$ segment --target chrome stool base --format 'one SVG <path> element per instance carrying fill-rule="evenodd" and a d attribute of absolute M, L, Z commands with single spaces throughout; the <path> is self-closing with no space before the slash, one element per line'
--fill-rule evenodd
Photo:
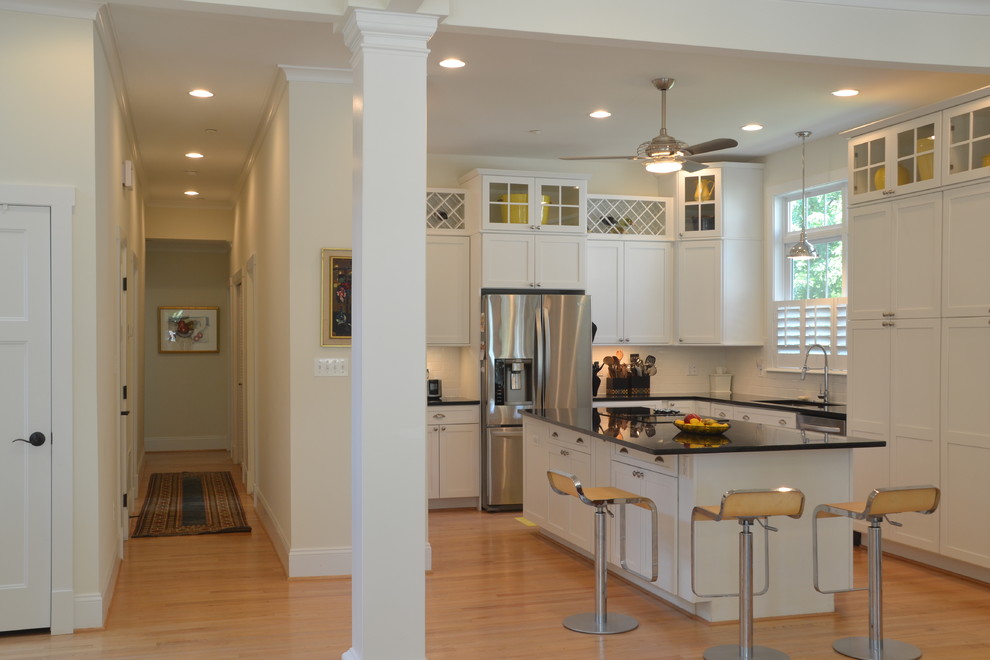
<path fill-rule="evenodd" d="M 833 643 L 833 649 L 840 654 L 861 660 L 915 660 L 922 657 L 921 649 L 911 644 L 895 640 L 887 639 L 882 640 L 882 647 L 876 655 L 871 649 L 871 640 L 867 637 L 848 637 L 837 640 Z"/>
<path fill-rule="evenodd" d="M 583 613 L 569 616 L 562 622 L 565 628 L 577 632 L 591 634 L 614 634 L 627 632 L 638 628 L 638 621 L 633 617 L 622 614 L 608 614 L 603 620 L 599 619 L 595 613 Z"/>
<path fill-rule="evenodd" d="M 710 648 L 706 650 L 703 655 L 704 660 L 789 660 L 790 656 L 778 650 L 762 646 L 753 646 L 751 654 L 743 656 L 741 647 L 737 645 L 723 645 Z"/>

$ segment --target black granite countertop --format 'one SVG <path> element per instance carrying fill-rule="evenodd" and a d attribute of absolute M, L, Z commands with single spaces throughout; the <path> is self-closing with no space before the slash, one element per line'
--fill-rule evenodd
<path fill-rule="evenodd" d="M 842 449 L 885 446 L 885 442 L 849 436 L 842 436 L 739 421 L 730 421 L 731 427 L 721 435 L 706 435 L 682 432 L 672 422 L 679 417 L 651 415 L 647 408 L 583 408 L 525 410 L 523 416 L 549 422 L 579 432 L 656 455 L 831 449 Z"/>
<path fill-rule="evenodd" d="M 773 410 L 782 410 L 816 415 L 822 417 L 838 419 L 846 419 L 846 404 L 834 403 L 823 405 L 814 400 L 800 401 L 793 397 L 789 403 L 769 403 L 770 400 L 785 400 L 789 397 L 769 395 L 738 394 L 734 393 L 728 396 L 694 395 L 673 394 L 652 394 L 648 396 L 626 397 L 595 397 L 593 402 L 596 406 L 613 402 L 636 401 L 659 401 L 671 399 L 682 400 L 693 400 L 732 405 L 742 405 L 766 408 Z"/>
<path fill-rule="evenodd" d="M 427 404 L 429 406 L 449 406 L 472 405 L 480 405 L 480 400 L 463 397 L 443 397 L 439 399 L 428 399 Z"/>

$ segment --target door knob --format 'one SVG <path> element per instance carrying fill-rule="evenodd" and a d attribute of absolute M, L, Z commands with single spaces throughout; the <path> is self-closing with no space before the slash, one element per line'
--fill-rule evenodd
<path fill-rule="evenodd" d="M 43 433 L 39 432 L 33 432 L 29 437 L 29 439 L 27 440 L 21 438 L 15 439 L 11 442 L 23 442 L 28 443 L 36 447 L 43 445 L 46 441 L 46 437 Z"/>

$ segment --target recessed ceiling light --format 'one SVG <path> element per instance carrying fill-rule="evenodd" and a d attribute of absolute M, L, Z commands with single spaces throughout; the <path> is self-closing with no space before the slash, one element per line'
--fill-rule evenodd
<path fill-rule="evenodd" d="M 606 118 L 611 116 L 611 113 L 606 110 L 597 110 L 590 113 L 589 116 L 593 118 Z"/>
<path fill-rule="evenodd" d="M 203 154 L 196 152 L 189 152 L 184 155 L 188 158 L 195 159 L 203 158 L 204 156 Z"/>
<path fill-rule="evenodd" d="M 196 176 L 200 173 L 199 172 L 194 170 L 186 170 L 185 173 L 186 174 L 190 176 Z"/>
<path fill-rule="evenodd" d="M 184 195 L 193 197 L 194 196 L 198 196 L 200 192 L 192 190 L 184 191 Z"/>
<path fill-rule="evenodd" d="M 439 66 L 446 68 L 461 68 L 467 65 L 465 62 L 459 59 L 451 57 L 452 58 L 445 58 L 439 62 Z"/>
<path fill-rule="evenodd" d="M 214 94 L 208 90 L 204 89 L 194 89 L 189 92 L 189 95 L 199 98 L 209 98 L 214 96 Z"/>
<path fill-rule="evenodd" d="M 746 131 L 758 131 L 763 129 L 764 127 L 763 125 L 756 123 L 751 123 L 745 125 L 741 127 L 741 130 Z"/>
<path fill-rule="evenodd" d="M 208 128 L 203 131 L 207 134 L 212 135 L 217 133 L 219 129 L 212 128 Z"/>
<path fill-rule="evenodd" d="M 855 96 L 859 94 L 859 90 L 851 89 L 841 89 L 832 92 L 832 95 L 840 97 L 848 97 Z"/>

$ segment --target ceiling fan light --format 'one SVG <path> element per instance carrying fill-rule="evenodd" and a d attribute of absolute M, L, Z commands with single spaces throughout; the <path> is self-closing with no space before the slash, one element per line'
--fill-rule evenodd
<path fill-rule="evenodd" d="M 666 159 L 660 159 L 647 162 L 645 166 L 646 171 L 659 174 L 675 172 L 682 169 L 682 162 L 668 158 Z"/>

